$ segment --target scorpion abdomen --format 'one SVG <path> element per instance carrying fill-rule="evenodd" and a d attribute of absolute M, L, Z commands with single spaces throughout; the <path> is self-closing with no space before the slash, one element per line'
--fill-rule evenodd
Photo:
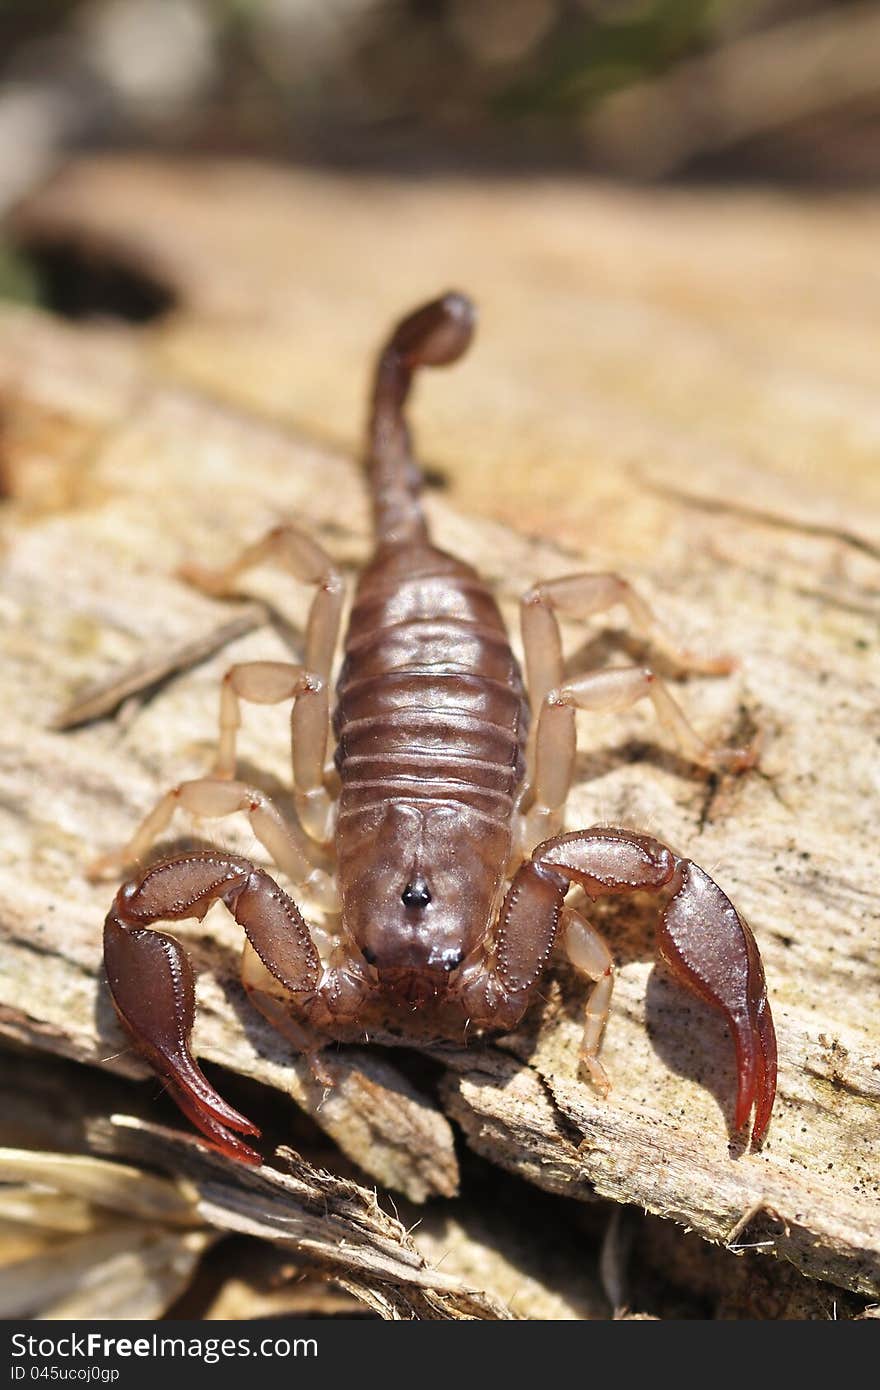
<path fill-rule="evenodd" d="M 529 715 L 521 674 L 495 600 L 474 569 L 430 545 L 410 543 L 382 548 L 361 577 L 352 612 L 338 686 L 334 725 L 337 738 L 336 764 L 341 778 L 340 819 L 383 802 L 415 799 L 462 803 L 500 825 L 508 826 L 524 771 L 524 751 Z"/>

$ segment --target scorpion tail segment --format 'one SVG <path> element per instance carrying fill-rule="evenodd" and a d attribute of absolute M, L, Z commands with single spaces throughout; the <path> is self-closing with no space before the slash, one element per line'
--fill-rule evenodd
<path fill-rule="evenodd" d="M 443 366 L 454 362 L 466 351 L 474 331 L 476 313 L 472 302 L 462 294 L 450 292 L 414 311 L 399 323 L 379 356 L 373 393 L 368 442 L 368 471 L 373 495 L 376 532 L 380 542 L 388 544 L 426 540 L 427 534 L 419 500 L 421 474 L 412 456 L 411 441 L 403 412 L 410 390 L 413 372 L 421 366 Z"/>
<path fill-rule="evenodd" d="M 767 1132 L 776 1090 L 776 1041 L 760 955 L 751 930 L 716 883 L 699 867 L 683 859 L 677 873 L 679 884 L 663 916 L 660 935 L 660 953 L 681 981 L 726 1017 L 735 1043 L 738 1074 L 738 1090 L 734 1124 L 738 1131 L 745 1126 L 754 1107 L 752 1141 L 756 1146 Z"/>
<path fill-rule="evenodd" d="M 462 356 L 470 344 L 476 323 L 476 310 L 472 301 L 465 295 L 451 290 L 409 314 L 396 327 L 386 349 L 386 354 L 396 355 L 404 369 L 410 371 L 419 366 L 444 366 L 452 363 Z"/>

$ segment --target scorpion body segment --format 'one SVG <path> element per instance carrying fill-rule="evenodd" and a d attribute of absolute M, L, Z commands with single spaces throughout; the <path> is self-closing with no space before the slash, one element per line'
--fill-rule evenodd
<path fill-rule="evenodd" d="M 341 675 L 334 721 L 340 789 L 336 837 L 338 877 L 345 921 L 379 973 L 404 970 L 448 973 L 483 936 L 511 852 L 514 805 L 523 778 L 528 712 L 521 676 L 494 599 L 474 571 L 427 545 L 385 547 L 365 572 L 357 592 Z"/>
<path fill-rule="evenodd" d="M 752 1121 L 754 1143 L 766 1132 L 775 1093 L 775 1039 L 758 948 L 747 924 L 708 874 L 650 837 L 611 826 L 560 834 L 575 760 L 575 710 L 614 710 L 648 697 L 665 727 L 695 761 L 724 772 L 752 766 L 755 750 L 711 747 L 700 739 L 667 689 L 648 668 L 617 668 L 565 679 L 557 615 L 585 618 L 621 601 L 634 624 L 684 668 L 716 674 L 731 668 L 726 658 L 701 659 L 675 646 L 641 599 L 617 575 L 580 575 L 542 583 L 523 599 L 524 681 L 494 597 L 475 569 L 432 545 L 419 499 L 420 480 L 403 411 L 415 370 L 454 362 L 470 343 L 476 315 L 465 296 L 448 293 L 402 320 L 379 357 L 368 432 L 367 464 L 377 544 L 356 588 L 331 721 L 328 689 L 343 597 L 340 576 L 320 547 L 293 527 L 279 527 L 221 571 L 187 566 L 185 576 L 211 593 L 226 593 L 250 565 L 273 558 L 315 589 L 303 666 L 258 661 L 231 668 L 223 682 L 218 753 L 213 775 L 180 784 L 163 797 L 124 849 L 97 862 L 95 873 L 136 861 L 165 828 L 177 806 L 215 819 L 243 811 L 270 858 L 324 915 L 322 926 L 309 925 L 293 898 L 247 859 L 218 850 L 179 855 L 148 868 L 119 891 L 105 924 L 105 961 L 114 1004 L 136 1045 L 210 1143 L 248 1163 L 261 1160 L 243 1138 L 257 1131 L 210 1087 L 189 1050 L 195 997 L 190 966 L 180 942 L 153 927 L 157 921 L 203 916 L 213 901 L 223 901 L 247 936 L 241 975 L 253 1003 L 321 1070 L 319 1050 L 327 1041 L 468 1039 L 473 1033 L 511 1029 L 524 1016 L 558 939 L 576 971 L 591 982 L 580 1058 L 594 1085 L 605 1094 L 611 1086 L 598 1056 L 611 996 L 614 965 L 605 943 L 566 893 L 574 884 L 586 899 L 640 890 L 657 894 L 661 904 L 659 951 L 679 980 L 726 1017 L 737 1054 L 736 1129 Z M 296 819 L 284 818 L 266 795 L 236 779 L 235 743 L 242 701 L 272 704 L 291 699 Z M 336 742 L 332 768 L 326 759 L 331 723 Z"/>

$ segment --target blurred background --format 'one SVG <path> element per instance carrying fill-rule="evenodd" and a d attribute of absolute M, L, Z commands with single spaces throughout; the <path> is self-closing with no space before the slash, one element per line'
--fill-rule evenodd
<path fill-rule="evenodd" d="M 689 176 L 872 182 L 880 173 L 880 6 L 867 0 L 451 0 L 4 0 L 0 7 L 0 192 L 6 206 L 65 149 L 133 145 L 268 156 L 369 167 L 573 167 L 642 178 Z"/>
<path fill-rule="evenodd" d="M 852 427 L 868 398 L 846 394 L 876 384 L 876 191 L 880 170 L 880 0 L 173 0 L 0 0 L 0 295 L 74 318 L 149 325 L 151 358 L 175 378 L 304 430 L 351 453 L 360 437 L 365 368 L 382 323 L 444 282 L 469 287 L 485 309 L 476 371 L 434 384 L 418 417 L 462 503 L 520 525 L 507 460 L 521 453 L 524 485 L 532 498 L 532 459 L 553 458 L 543 489 L 546 526 L 581 537 L 607 489 L 609 463 L 668 452 L 734 452 L 755 469 L 754 505 L 766 506 L 771 476 L 820 483 L 822 515 L 846 447 L 848 492 L 877 476 L 873 426 Z"/>

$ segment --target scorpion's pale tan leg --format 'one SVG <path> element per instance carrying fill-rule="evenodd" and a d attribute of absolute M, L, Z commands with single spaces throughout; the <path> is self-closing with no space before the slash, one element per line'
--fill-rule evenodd
<path fill-rule="evenodd" d="M 737 1056 L 738 1088 L 734 1125 L 742 1129 L 754 1109 L 752 1140 L 759 1143 L 769 1123 L 776 1087 L 776 1043 L 760 956 L 751 930 L 721 889 L 703 870 L 651 837 L 616 828 L 597 827 L 551 838 L 537 847 L 515 876 L 482 959 L 474 958 L 463 965 L 457 991 L 465 1014 L 476 1027 L 513 1028 L 525 1012 L 551 952 L 563 915 L 565 893 L 572 882 L 580 885 L 591 899 L 635 891 L 662 892 L 665 896 L 659 931 L 659 952 L 681 982 L 724 1016 L 732 1033 Z M 567 947 L 587 975 L 597 971 L 602 959 L 594 938 L 571 927 L 569 918 Z M 601 1034 L 605 1007 L 599 979 L 599 997 L 590 999 L 585 1039 L 586 1063 Z M 611 983 L 608 965 L 601 974 Z"/>
<path fill-rule="evenodd" d="M 178 569 L 180 576 L 206 593 L 219 597 L 233 594 L 237 579 L 248 570 L 265 563 L 277 563 L 302 583 L 318 586 L 307 623 L 304 667 L 328 683 L 338 636 L 345 587 L 340 573 L 322 547 L 304 532 L 288 524 L 274 528 L 260 540 L 248 547 L 230 564 L 216 569 L 194 564 L 185 564 Z"/>
<path fill-rule="evenodd" d="M 195 564 L 183 564 L 178 571 L 181 578 L 215 597 L 228 596 L 235 592 L 236 581 L 248 570 L 265 563 L 276 563 L 304 584 L 317 586 L 307 622 L 303 671 L 311 673 L 329 689 L 334 655 L 338 640 L 344 597 L 344 581 L 336 566 L 320 545 L 304 532 L 289 523 L 272 529 L 260 540 L 248 547 L 227 566 L 214 569 Z M 318 839 L 326 842 L 328 830 L 327 799 L 319 789 L 307 795 L 308 807 L 304 818 L 311 834 L 313 826 Z M 227 738 L 227 745 L 221 749 L 223 775 L 234 775 L 235 724 Z M 243 699 L 255 699 L 261 703 L 274 703 L 288 697 L 281 695 L 272 700 L 260 694 L 253 697 L 240 688 L 236 693 Z M 295 714 L 293 732 L 295 757 L 298 740 L 303 734 Z M 325 753 L 329 731 L 329 701 L 324 739 Z M 331 763 L 324 770 L 328 776 L 334 772 Z M 258 688 L 260 676 L 254 676 Z"/>
<path fill-rule="evenodd" d="M 139 862 L 168 826 L 177 806 L 201 818 L 222 818 L 242 811 L 248 814 L 254 832 L 276 863 L 297 886 L 307 886 L 329 908 L 334 897 L 327 878 L 314 863 L 313 842 L 324 833 L 333 805 L 323 785 L 323 765 L 327 728 L 327 684 L 302 668 L 285 663 L 259 662 L 232 667 L 224 679 L 221 693 L 220 734 L 217 762 L 212 776 L 180 783 L 164 795 L 124 846 L 95 860 L 87 871 L 92 879 L 108 876 L 128 865 Z M 268 796 L 232 778 L 235 770 L 235 733 L 240 723 L 239 697 L 267 704 L 290 698 L 295 700 L 292 718 L 294 765 L 297 776 L 297 811 L 312 818 L 306 823 L 313 832 L 312 843 L 304 836 L 299 817 L 285 822 Z"/>
<path fill-rule="evenodd" d="M 727 674 L 736 664 L 729 656 L 705 656 L 681 646 L 666 629 L 649 606 L 623 577 L 614 573 L 587 573 L 545 581 L 532 588 L 523 598 L 521 604 L 521 625 L 530 705 L 535 716 L 529 737 L 527 786 L 533 783 L 539 712 L 549 694 L 564 684 L 564 664 L 559 615 L 582 621 L 619 604 L 625 607 L 632 627 L 682 670 L 712 675 Z"/>
<path fill-rule="evenodd" d="M 588 996 L 585 1011 L 585 1025 L 580 1051 L 581 1062 L 588 1071 L 595 1087 L 605 1096 L 611 1090 L 611 1083 L 598 1055 L 609 1012 L 614 982 L 614 965 L 612 956 L 603 938 L 582 914 L 566 905 L 562 910 L 560 924 L 567 956 L 575 970 L 594 984 Z"/>
<path fill-rule="evenodd" d="M 318 993 L 323 969 L 309 929 L 293 900 L 267 875 L 242 857 L 205 851 L 165 861 L 120 889 L 105 921 L 104 952 L 108 981 L 117 1012 L 139 1051 L 162 1078 L 181 1109 L 222 1152 L 252 1164 L 261 1159 L 238 1135 L 259 1135 L 259 1130 L 221 1098 L 194 1061 L 189 1042 L 194 1019 L 195 997 L 192 967 L 185 951 L 175 938 L 153 929 L 152 924 L 160 920 L 202 919 L 213 902 L 222 900 L 244 932 L 265 967 L 287 992 L 307 1005 Z"/>
<path fill-rule="evenodd" d="M 727 674 L 735 667 L 731 657 L 701 655 L 681 646 L 666 629 L 650 608 L 625 579 L 615 573 L 586 573 L 546 581 L 532 588 L 522 599 L 521 620 L 530 700 L 533 710 L 538 710 L 549 692 L 563 683 L 563 656 L 558 614 L 582 621 L 620 604 L 625 607 L 632 627 L 682 670 L 706 674 Z"/>
<path fill-rule="evenodd" d="M 288 991 L 265 965 L 249 941 L 245 940 L 241 963 L 241 982 L 251 1002 L 279 1034 L 293 1044 L 297 1052 L 305 1056 L 313 1076 L 319 1084 L 328 1087 L 334 1085 L 334 1078 L 321 1061 L 321 1052 L 327 1040 L 311 1031 L 298 1019 L 297 996 Z M 311 926 L 312 938 L 321 956 L 324 968 L 333 948 L 331 939 L 324 932 Z"/>
<path fill-rule="evenodd" d="M 236 738 L 241 722 L 240 701 L 271 705 L 293 700 L 291 719 L 292 757 L 297 811 L 304 828 L 317 841 L 326 844 L 329 838 L 333 811 L 333 801 L 324 784 L 324 774 L 329 724 L 329 701 L 327 680 L 311 670 L 289 663 L 262 661 L 235 665 L 225 673 L 221 689 L 219 746 L 213 774 L 217 778 L 234 778 L 236 767 Z"/>
<path fill-rule="evenodd" d="M 576 752 L 576 710 L 604 713 L 624 710 L 643 698 L 649 698 L 661 723 L 668 731 L 684 754 L 700 765 L 714 770 L 739 771 L 753 765 L 756 759 L 756 748 L 713 748 L 697 734 L 662 681 L 648 668 L 627 667 L 606 669 L 574 678 L 549 691 L 538 714 L 532 783 L 533 803 L 526 815 L 527 836 L 532 844 L 559 828 L 565 802 L 572 783 Z"/>
<path fill-rule="evenodd" d="M 301 887 L 327 911 L 338 910 L 338 895 L 333 880 L 311 859 L 312 847 L 296 821 L 287 822 L 267 795 L 241 782 L 203 778 L 182 783 L 165 794 L 145 819 L 129 842 L 119 850 L 103 856 L 90 866 L 89 875 L 92 879 L 112 876 L 128 865 L 141 861 L 153 844 L 166 829 L 178 806 L 196 817 L 219 819 L 241 812 L 246 813 L 255 835 L 277 865 L 297 887 Z"/>

